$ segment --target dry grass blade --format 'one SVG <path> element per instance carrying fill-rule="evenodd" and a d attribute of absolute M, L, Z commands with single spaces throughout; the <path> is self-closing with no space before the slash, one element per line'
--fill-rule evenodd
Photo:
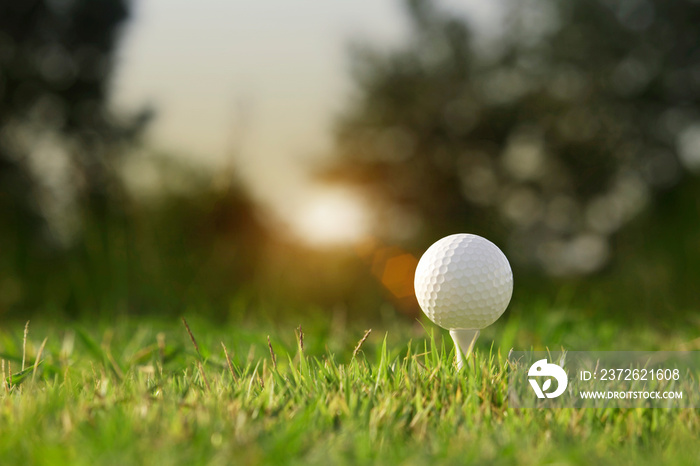
<path fill-rule="evenodd" d="M 28 320 L 25 325 L 23 337 L 23 349 L 22 364 L 21 369 L 23 372 L 25 368 L 26 354 L 26 345 L 28 334 L 29 325 L 30 321 Z"/>
<path fill-rule="evenodd" d="M 353 359 L 354 359 L 371 332 L 372 330 L 371 328 L 367 330 L 366 329 L 365 333 L 361 339 L 358 343 L 353 352 L 352 360 Z"/>
<path fill-rule="evenodd" d="M 36 375 L 38 366 L 40 362 L 40 359 L 46 344 L 48 337 L 46 337 L 41 344 L 36 357 L 33 370 L 32 379 L 34 382 Z"/>
<path fill-rule="evenodd" d="M 268 334 L 267 338 L 269 350 L 270 350 L 271 358 L 273 365 L 274 369 L 277 370 L 276 357 L 270 341 L 270 337 Z"/>
<path fill-rule="evenodd" d="M 232 362 L 230 358 L 229 354 L 225 345 L 222 340 L 221 344 L 223 348 L 228 367 L 229 370 L 234 381 L 236 380 L 236 378 Z"/>
<path fill-rule="evenodd" d="M 298 330 L 298 334 L 300 349 L 303 353 L 304 347 L 304 334 L 301 326 L 300 324 L 297 330 Z"/>
<path fill-rule="evenodd" d="M 165 341 L 165 337 L 166 339 L 165 333 L 161 332 L 159 332 L 156 336 L 158 349 L 159 353 L 159 360 L 161 367 L 164 363 L 165 357 L 165 347 L 166 349 Z"/>
<path fill-rule="evenodd" d="M 196 352 L 200 360 L 201 361 L 197 361 L 197 365 L 198 369 L 208 391 L 211 391 L 210 385 L 206 376 L 204 370 L 202 363 L 203 358 L 199 349 L 199 347 L 193 334 L 185 318 L 183 316 L 181 319 L 183 323 L 192 342 Z"/>
<path fill-rule="evenodd" d="M 203 359 L 199 349 L 198 345 L 194 336 L 185 318 L 183 317 L 182 316 L 182 321 L 190 337 L 196 351 L 201 361 L 201 359 Z"/>
<path fill-rule="evenodd" d="M 197 361 L 199 371 L 202 378 L 208 391 L 210 392 L 211 388 L 207 378 L 205 374 L 203 366 L 201 362 Z"/>

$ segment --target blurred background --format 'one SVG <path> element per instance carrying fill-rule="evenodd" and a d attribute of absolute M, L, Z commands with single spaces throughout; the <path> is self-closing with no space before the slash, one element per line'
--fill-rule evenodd
<path fill-rule="evenodd" d="M 351 315 L 367 323 L 381 318 L 414 321 L 420 314 L 413 292 L 413 274 L 418 257 L 434 240 L 457 231 L 487 236 L 505 251 L 514 269 L 515 292 L 510 312 L 525 318 L 531 306 L 565 306 L 588 318 L 650 321 L 672 326 L 698 325 L 700 256 L 700 3 L 695 0 L 556 0 L 331 2 L 314 0 L 296 6 L 279 0 L 265 2 L 154 0 L 0 0 L 0 319 L 47 315 L 71 317 L 196 314 L 223 321 L 308 314 Z"/>

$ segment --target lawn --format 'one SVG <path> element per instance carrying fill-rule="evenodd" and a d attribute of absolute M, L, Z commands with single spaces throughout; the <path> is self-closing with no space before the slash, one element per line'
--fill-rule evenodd
<path fill-rule="evenodd" d="M 35 319 L 30 323 L 25 344 L 23 323 L 8 324 L 0 332 L 0 350 L 5 374 L 12 373 L 0 389 L 0 456 L 3 464 L 223 464 L 243 463 L 352 464 L 362 463 L 445 464 L 699 464 L 697 441 L 700 430 L 700 414 L 695 409 L 514 409 L 507 404 L 507 348 L 539 348 L 549 340 L 580 349 L 676 349 L 695 349 L 691 330 L 649 330 L 586 318 L 585 314 L 542 309 L 516 310 L 483 334 L 464 372 L 456 372 L 450 336 L 433 326 L 402 320 L 379 322 L 370 334 L 338 317 L 305 316 L 301 327 L 265 319 L 237 324 L 217 325 L 187 314 L 190 333 L 183 322 L 128 318 L 87 325 L 84 321 L 60 324 Z M 571 327 L 576 327 L 576 340 L 567 340 Z M 586 340 L 596 348 L 582 347 Z"/>

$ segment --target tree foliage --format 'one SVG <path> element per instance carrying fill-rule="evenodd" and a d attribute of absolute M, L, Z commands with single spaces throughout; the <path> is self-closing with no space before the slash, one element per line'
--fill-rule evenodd
<path fill-rule="evenodd" d="M 546 0 L 519 2 L 512 7 L 505 32 L 486 49 L 478 48 L 466 20 L 443 13 L 430 0 L 411 0 L 406 3 L 412 30 L 411 41 L 399 50 L 381 51 L 362 46 L 354 51 L 356 99 L 340 120 L 337 130 L 337 158 L 323 174 L 327 178 L 358 186 L 376 208 L 384 237 L 422 242 L 459 230 L 485 234 L 507 244 L 513 257 L 518 263 L 536 264 L 557 275 L 596 271 L 608 261 L 612 236 L 647 206 L 659 190 L 671 188 L 687 177 L 684 172 L 700 167 L 700 118 L 700 28 L 700 3 L 693 1 Z"/>
<path fill-rule="evenodd" d="M 230 297 L 251 284 L 265 232 L 257 216 L 256 206 L 227 170 L 218 174 L 225 182 L 214 186 L 211 175 L 169 158 L 136 150 L 139 137 L 152 113 L 147 109 L 133 116 L 118 114 L 110 107 L 109 94 L 120 31 L 129 15 L 129 0 L 0 0 L 0 315 L 24 314 L 49 309 L 65 314 L 180 313 L 182 303 L 205 303 L 225 315 Z M 128 182 L 128 167 L 155 172 L 162 182 L 156 199 L 145 199 Z M 168 189 L 167 183 L 184 186 L 182 192 Z"/>
<path fill-rule="evenodd" d="M 104 202 L 116 187 L 116 179 L 112 164 L 127 143 L 133 141 L 149 116 L 148 112 L 129 118 L 119 118 L 108 109 L 108 91 L 116 44 L 121 26 L 128 16 L 128 2 L 124 0 L 1 0 L 0 8 L 0 204 L 5 221 L 24 228 L 29 235 L 48 230 L 40 225 L 48 225 L 56 237 L 69 236 L 76 231 L 76 216 L 80 208 L 104 208 Z"/>

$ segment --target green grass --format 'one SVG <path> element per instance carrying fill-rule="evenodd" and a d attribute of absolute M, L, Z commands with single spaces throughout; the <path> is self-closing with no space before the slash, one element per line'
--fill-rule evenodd
<path fill-rule="evenodd" d="M 293 325 L 214 325 L 191 317 L 190 327 L 199 347 L 197 351 L 182 323 L 124 320 L 85 327 L 32 322 L 24 352 L 22 323 L 0 330 L 0 355 L 15 375 L 0 387 L 0 464 L 232 464 L 236 463 L 351 464 L 363 463 L 443 464 L 698 464 L 697 438 L 700 431 L 699 410 L 631 409 L 538 410 L 509 408 L 506 395 L 506 345 L 537 347 L 532 334 L 554 341 L 574 324 L 600 349 L 621 342 L 671 349 L 686 337 L 679 333 L 673 338 L 651 331 L 644 335 L 601 323 L 570 322 L 553 311 L 548 319 L 521 319 L 517 310 L 483 336 L 465 371 L 456 372 L 451 342 L 444 331 L 398 322 L 387 324 L 388 331 L 375 328 L 353 358 L 353 351 L 365 332 L 342 324 L 318 325 L 305 331 L 303 350 Z M 33 366 L 44 338 L 46 342 L 35 374 Z M 267 341 L 268 334 L 277 362 L 273 363 Z M 221 342 L 226 345 L 231 361 L 229 368 Z M 23 353 L 26 369 L 21 374 Z M 601 327 L 600 336 L 591 329 Z"/>

